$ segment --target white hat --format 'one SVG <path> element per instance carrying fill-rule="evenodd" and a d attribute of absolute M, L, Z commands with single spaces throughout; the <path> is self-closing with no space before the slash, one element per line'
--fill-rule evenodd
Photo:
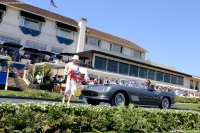
<path fill-rule="evenodd" d="M 75 55 L 70 59 L 77 60 L 79 61 L 79 56 L 78 55 Z"/>

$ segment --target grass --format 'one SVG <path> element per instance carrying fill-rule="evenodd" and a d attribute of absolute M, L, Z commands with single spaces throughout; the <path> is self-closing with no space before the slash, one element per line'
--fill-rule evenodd
<path fill-rule="evenodd" d="M 15 96 L 24 97 L 28 97 L 28 94 L 22 91 L 13 91 L 7 90 L 9 91 L 1 90 L 0 91 L 0 96 Z"/>
<path fill-rule="evenodd" d="M 0 90 L 0 96 L 7 96 L 22 97 L 38 98 L 48 99 L 61 100 L 62 100 L 63 94 L 56 93 L 52 93 L 47 91 L 42 90 L 30 89 L 25 89 L 22 91 L 13 91 L 9 90 L 5 91 L 6 90 Z M 78 97 L 74 97 L 73 96 L 72 101 L 83 101 L 78 98 Z"/>
<path fill-rule="evenodd" d="M 199 110 L 200 112 L 200 103 L 196 104 L 190 103 L 177 103 L 176 106 L 172 107 L 174 109 L 184 109 L 195 110 Z"/>

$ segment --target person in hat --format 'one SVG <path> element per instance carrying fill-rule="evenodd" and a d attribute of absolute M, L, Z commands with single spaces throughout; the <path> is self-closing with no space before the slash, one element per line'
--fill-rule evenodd
<path fill-rule="evenodd" d="M 68 100 L 67 105 L 70 105 L 70 102 L 72 97 L 75 93 L 77 89 L 77 85 L 78 85 L 76 78 L 72 77 L 72 72 L 73 70 L 73 75 L 80 75 L 79 68 L 80 67 L 76 64 L 79 62 L 79 57 L 78 55 L 74 55 L 72 59 L 72 62 L 67 63 L 65 67 L 65 73 L 68 74 L 66 82 L 66 87 L 63 98 L 62 103 L 65 103 L 66 97 L 68 93 L 69 95 L 69 96 Z"/>

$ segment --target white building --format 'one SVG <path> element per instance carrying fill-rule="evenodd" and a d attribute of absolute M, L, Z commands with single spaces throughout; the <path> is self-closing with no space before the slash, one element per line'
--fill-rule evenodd
<path fill-rule="evenodd" d="M 184 88 L 199 89 L 200 78 L 191 75 L 176 71 L 176 68 L 152 62 L 148 59 L 145 58 L 146 50 L 134 43 L 125 39 L 87 27 L 87 21 L 85 18 L 81 18 L 78 22 L 72 19 L 27 4 L 14 3 L 13 2 L 19 2 L 15 0 L 3 0 L 0 5 L 0 42 L 9 42 L 22 45 L 26 47 L 34 48 L 59 53 L 76 53 L 80 55 L 86 63 L 90 65 L 93 69 L 85 67 L 81 67 L 81 72 L 85 74 L 86 78 L 89 75 L 94 75 L 102 78 L 106 77 L 124 79 L 132 79 L 141 80 L 150 79 L 155 84 L 168 85 L 180 88 Z M 21 51 L 22 55 L 23 51 Z"/>

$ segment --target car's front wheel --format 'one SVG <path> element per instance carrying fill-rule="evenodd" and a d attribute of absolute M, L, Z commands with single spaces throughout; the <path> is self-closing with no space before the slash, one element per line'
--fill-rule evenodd
<path fill-rule="evenodd" d="M 93 105 L 99 105 L 100 103 L 100 101 L 96 99 L 87 99 L 87 103 Z"/>
<path fill-rule="evenodd" d="M 111 106 L 119 106 L 121 104 L 128 105 L 128 99 L 125 93 L 123 92 L 116 92 L 113 96 L 111 100 Z"/>
<path fill-rule="evenodd" d="M 162 100 L 160 107 L 162 109 L 169 109 L 170 107 L 170 102 L 168 98 L 164 97 Z"/>

